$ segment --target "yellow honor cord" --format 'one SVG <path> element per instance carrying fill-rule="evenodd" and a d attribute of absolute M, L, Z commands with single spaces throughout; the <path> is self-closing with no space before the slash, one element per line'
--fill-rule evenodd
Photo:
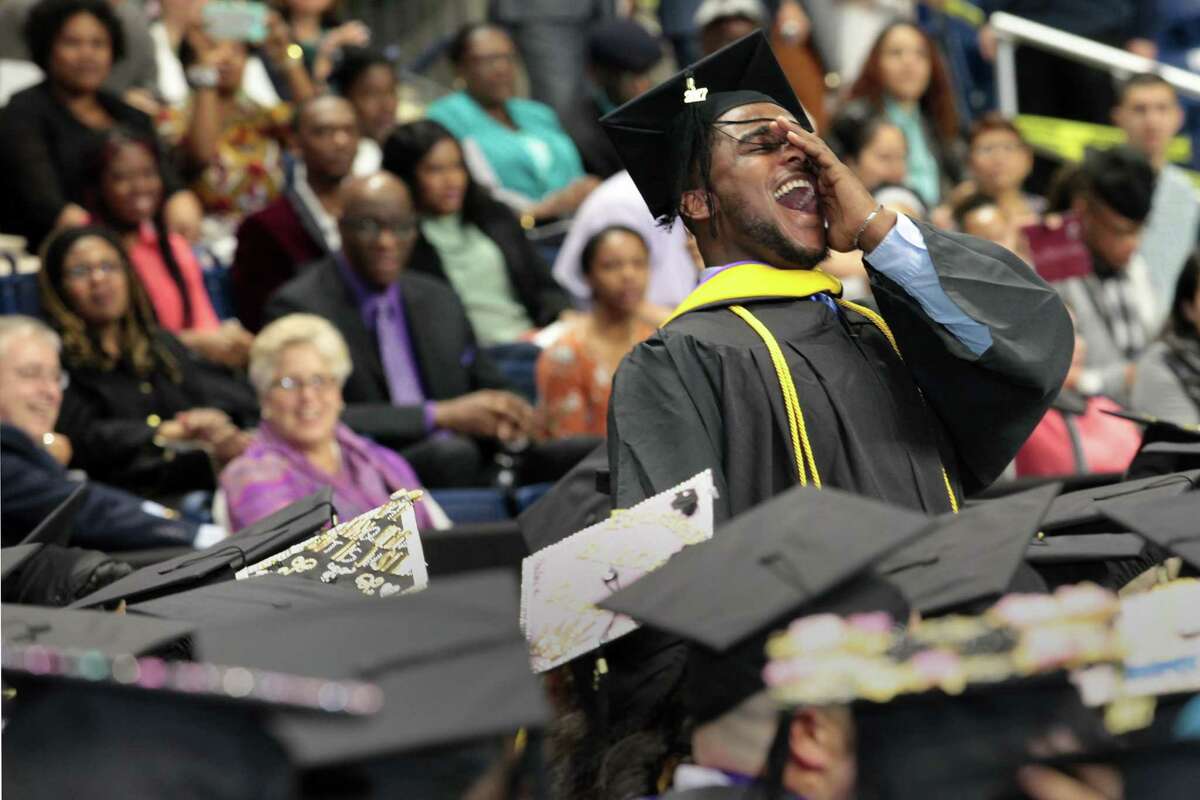
<path fill-rule="evenodd" d="M 735 305 L 729 308 L 757 333 L 767 347 L 779 381 L 787 415 L 793 452 L 795 458 L 799 482 L 803 487 L 808 485 L 805 467 L 806 463 L 815 487 L 820 488 L 821 484 L 820 478 L 808 439 L 803 414 L 790 370 L 776 339 L 767 327 L 743 306 Z"/>
<path fill-rule="evenodd" d="M 732 305 L 729 309 L 750 326 L 766 345 L 780 384 L 788 419 L 790 436 L 800 485 L 808 486 L 805 465 L 815 487 L 820 489 L 821 483 L 811 445 L 808 439 L 802 411 L 793 379 L 777 340 L 768 328 L 747 309 L 740 305 Z M 899 358 L 904 359 L 893 334 L 883 318 L 873 310 L 840 298 L 834 298 L 839 305 L 862 315 L 881 331 Z M 956 514 L 960 508 L 946 469 L 941 465 L 941 473 L 952 511 Z"/>

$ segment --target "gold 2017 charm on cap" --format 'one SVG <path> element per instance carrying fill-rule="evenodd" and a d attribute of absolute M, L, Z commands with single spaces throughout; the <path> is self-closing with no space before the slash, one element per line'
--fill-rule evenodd
<path fill-rule="evenodd" d="M 696 88 L 694 77 L 686 77 L 686 89 L 684 93 L 684 103 L 688 104 L 706 101 L 708 91 L 707 87 Z"/>

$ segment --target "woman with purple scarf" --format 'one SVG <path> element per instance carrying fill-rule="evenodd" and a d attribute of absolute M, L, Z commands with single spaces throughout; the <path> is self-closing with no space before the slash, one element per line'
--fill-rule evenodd
<path fill-rule="evenodd" d="M 356 434 L 338 420 L 343 409 L 342 386 L 352 367 L 346 343 L 336 329 L 322 317 L 295 313 L 273 322 L 257 335 L 250 352 L 249 375 L 262 404 L 261 426 L 248 448 L 223 471 L 219 480 L 227 502 L 231 529 L 235 532 L 324 486 L 332 486 L 334 507 L 343 521 L 382 505 L 396 489 L 420 489 L 421 483 L 409 463 L 396 453 Z M 428 495 L 416 508 L 418 525 L 424 530 L 449 525 L 445 516 Z"/>

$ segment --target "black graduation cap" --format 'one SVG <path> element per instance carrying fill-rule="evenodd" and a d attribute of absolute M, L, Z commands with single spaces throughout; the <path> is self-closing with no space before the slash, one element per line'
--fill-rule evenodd
<path fill-rule="evenodd" d="M 310 719 L 287 715 L 276 718 L 270 728 L 301 767 L 319 767 L 365 761 L 381 756 L 478 739 L 544 723 L 549 712 L 539 683 L 530 670 L 526 643 L 518 627 L 518 592 L 514 576 L 504 571 L 481 571 L 438 581 L 421 593 L 380 599 L 349 597 L 345 602 L 283 614 L 264 625 L 260 619 L 245 624 L 201 629 L 195 636 L 196 649 L 207 660 L 286 672 L 365 681 L 378 685 L 385 694 L 381 711 L 367 718 Z"/>
<path fill-rule="evenodd" d="M 1145 542 L 1132 533 L 1100 533 L 1038 537 L 1027 548 L 1025 556 L 1030 563 L 1041 565 L 1064 564 L 1082 564 L 1090 562 L 1103 562 L 1112 560 L 1141 558 L 1145 549 Z"/>
<path fill-rule="evenodd" d="M 1192 490 L 1200 478 L 1200 469 L 1149 477 L 1075 491 L 1062 495 L 1055 500 L 1042 523 L 1042 530 L 1049 536 L 1065 533 L 1115 533 L 1113 522 L 1100 509 L 1100 503 L 1109 500 L 1123 499 L 1131 502 L 1147 502 L 1164 500 Z"/>
<path fill-rule="evenodd" d="M 0 628 L 5 646 L 26 646 L 41 645 L 79 650 L 93 650 L 110 655 L 132 654 L 137 655 L 154 652 L 177 642 L 191 633 L 194 627 L 189 623 L 156 619 L 99 611 L 63 609 L 5 603 L 0 614 Z"/>
<path fill-rule="evenodd" d="M 929 532 L 879 563 L 877 573 L 897 586 L 917 610 L 926 615 L 955 610 L 975 601 L 994 600 L 1009 590 L 1043 517 L 1060 490 L 1058 483 L 1044 486 L 970 507 L 958 514 L 940 516 Z"/>
<path fill-rule="evenodd" d="M 257 562 L 308 538 L 331 521 L 332 509 L 332 489 L 326 487 L 313 494 L 293 503 L 238 533 L 205 549 L 188 553 L 141 569 L 73 603 L 71 607 L 91 607 L 115 602 L 121 599 L 132 601 L 148 599 L 183 590 L 200 584 L 232 579 L 236 570 Z"/>
<path fill-rule="evenodd" d="M 86 484 L 81 483 L 72 491 L 70 495 L 45 518 L 22 540 L 21 544 L 43 543 L 64 546 L 68 544 L 76 514 L 87 490 Z"/>
<path fill-rule="evenodd" d="M 1182 424 L 1141 413 L 1124 410 L 1103 410 L 1108 414 L 1132 421 L 1144 426 L 1142 442 L 1127 470 L 1127 478 L 1139 478 L 1176 472 L 1200 467 L 1200 426 Z"/>
<path fill-rule="evenodd" d="M 186 621 L 202 625 L 229 623 L 299 611 L 345 600 L 347 595 L 341 588 L 299 576 L 271 574 L 242 580 L 236 580 L 201 586 L 188 590 L 135 603 L 127 608 L 130 613 L 165 619 Z"/>
<path fill-rule="evenodd" d="M 43 547 L 39 542 L 31 544 L 23 544 L 0 548 L 0 580 L 6 579 L 22 566 Z"/>
<path fill-rule="evenodd" d="M 691 642 L 682 700 L 694 719 L 701 722 L 716 718 L 762 688 L 766 636 L 799 612 L 851 613 L 884 610 L 903 620 L 909 608 L 896 588 L 867 571 L 875 561 L 909 542 L 931 523 L 925 515 L 836 490 L 797 486 L 727 522 L 711 540 L 684 548 L 654 573 L 613 594 L 599 606 L 625 614 L 650 627 Z"/>
<path fill-rule="evenodd" d="M 1140 535 L 1155 545 L 1181 558 L 1194 569 L 1200 570 L 1200 493 L 1189 493 L 1163 501 L 1134 503 L 1127 500 L 1111 500 L 1101 504 L 1100 509 L 1103 514 Z"/>
<path fill-rule="evenodd" d="M 676 213 L 673 207 L 704 129 L 730 109 L 750 103 L 771 102 L 788 111 L 806 130 L 812 130 L 807 113 L 797 98 L 762 32 L 756 31 L 695 63 L 654 88 L 602 117 L 600 121 L 655 218 Z"/>
<path fill-rule="evenodd" d="M 930 519 L 922 514 L 837 490 L 796 486 L 729 521 L 708 541 L 684 548 L 652 575 L 616 592 L 599 606 L 626 614 L 642 623 L 719 651 L 726 649 L 779 618 L 791 614 L 868 569 L 881 558 L 907 544 L 930 525 Z"/>

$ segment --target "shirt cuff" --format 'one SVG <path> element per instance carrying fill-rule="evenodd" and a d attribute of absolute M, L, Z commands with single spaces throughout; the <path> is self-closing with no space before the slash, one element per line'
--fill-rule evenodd
<path fill-rule="evenodd" d="M 898 214 L 896 223 L 874 250 L 866 256 L 873 268 L 899 284 L 907 284 L 924 271 L 927 265 L 925 256 L 927 248 L 923 235 L 911 219 L 902 214 Z"/>
<path fill-rule="evenodd" d="M 436 428 L 436 416 L 435 411 L 436 403 L 433 401 L 427 401 L 423 403 L 424 424 L 426 433 L 432 433 Z"/>

